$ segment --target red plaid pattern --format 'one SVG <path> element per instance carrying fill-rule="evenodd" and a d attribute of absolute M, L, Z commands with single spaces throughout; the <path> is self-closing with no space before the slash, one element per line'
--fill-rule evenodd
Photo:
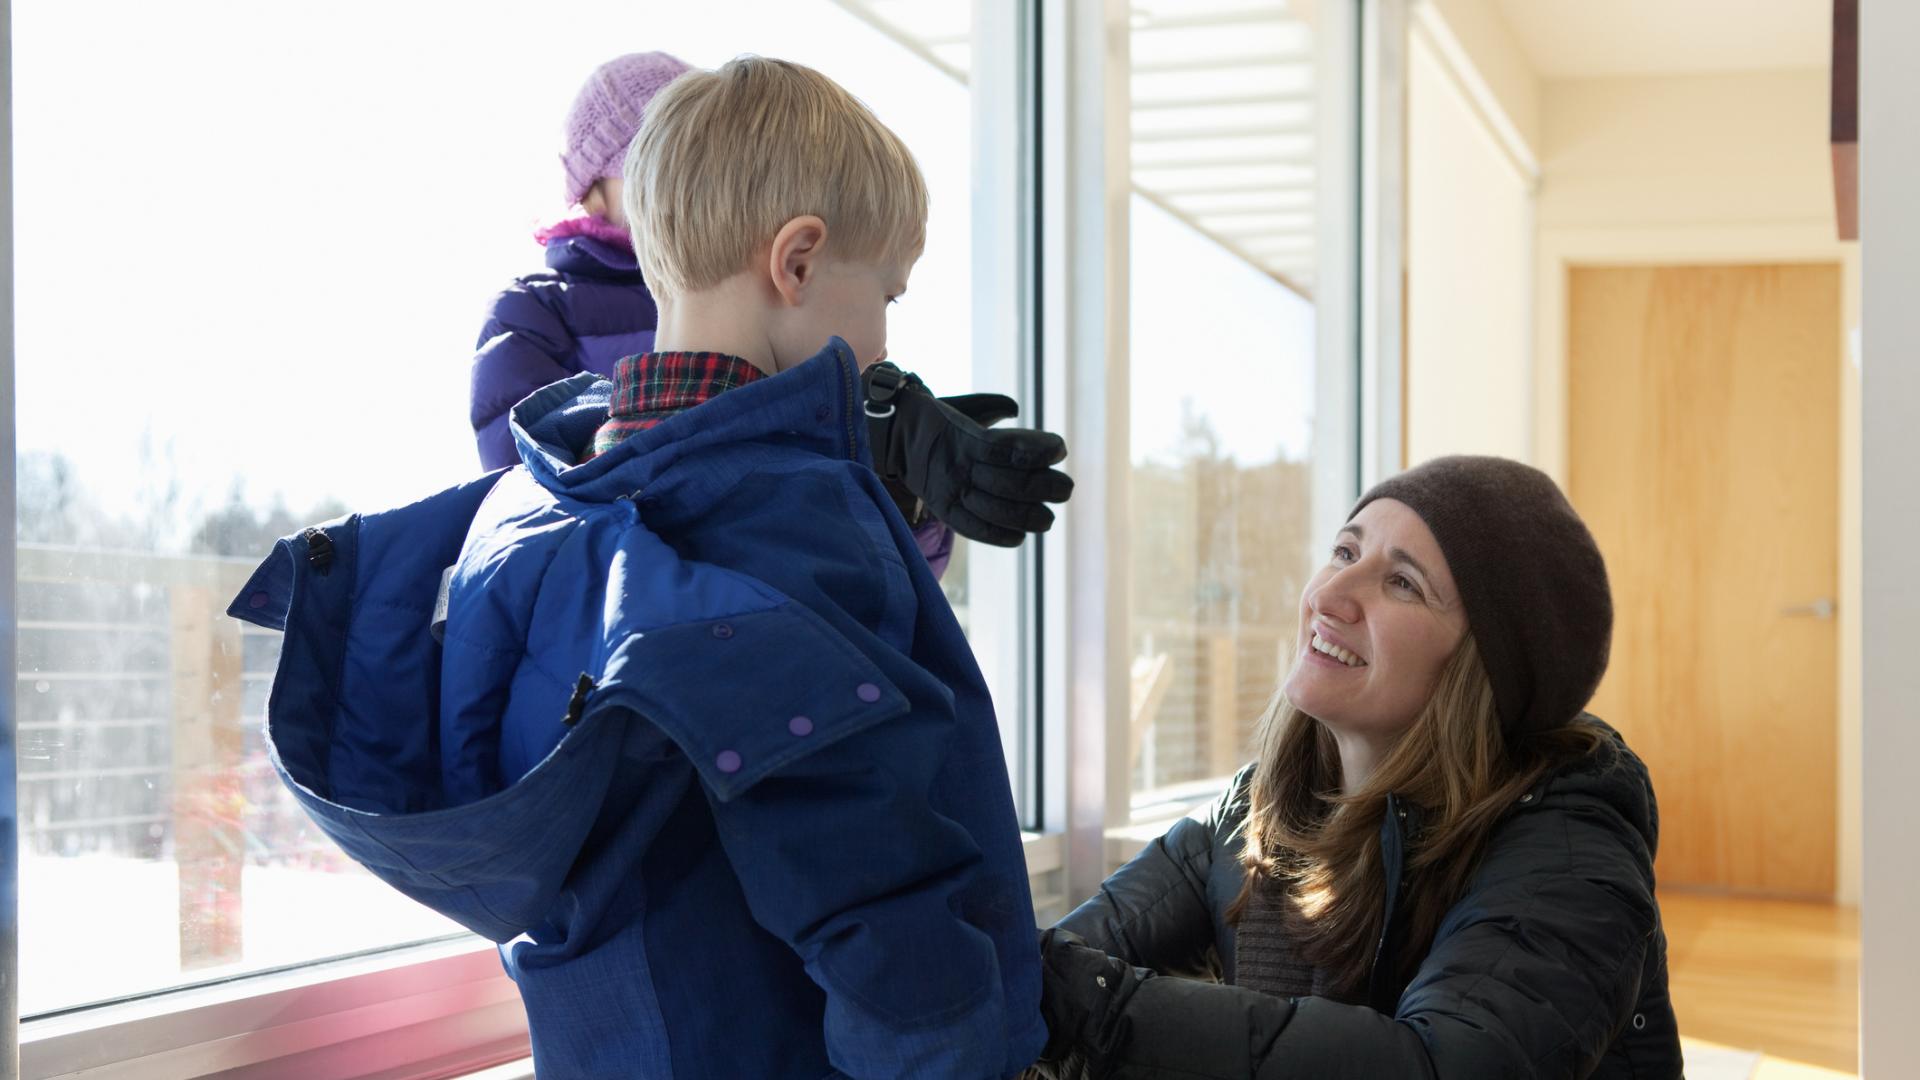
<path fill-rule="evenodd" d="M 725 391 L 766 377 L 759 369 L 739 357 L 715 352 L 649 352 L 623 358 L 616 362 L 612 405 L 608 419 L 596 431 L 592 454 L 601 454 L 628 438 Z"/>

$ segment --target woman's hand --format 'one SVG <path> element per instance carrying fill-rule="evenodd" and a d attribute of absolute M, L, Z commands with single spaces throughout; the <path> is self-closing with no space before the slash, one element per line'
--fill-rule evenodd
<path fill-rule="evenodd" d="M 1050 1033 L 1039 1064 L 1063 1066 L 1043 1073 L 1062 1078 L 1097 1080 L 1110 1074 L 1131 1030 L 1124 1005 L 1140 984 L 1140 974 L 1130 965 L 1088 945 L 1077 935 L 1061 929 L 1048 929 L 1041 934 L 1043 983 L 1042 1012 Z"/>

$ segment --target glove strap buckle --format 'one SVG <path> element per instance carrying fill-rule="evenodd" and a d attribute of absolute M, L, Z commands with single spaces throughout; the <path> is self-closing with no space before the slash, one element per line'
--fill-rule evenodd
<path fill-rule="evenodd" d="M 865 373 L 866 395 L 864 411 L 869 418 L 884 419 L 892 416 L 897 410 L 891 400 L 905 382 L 905 376 L 896 365 L 884 361 L 870 366 Z"/>

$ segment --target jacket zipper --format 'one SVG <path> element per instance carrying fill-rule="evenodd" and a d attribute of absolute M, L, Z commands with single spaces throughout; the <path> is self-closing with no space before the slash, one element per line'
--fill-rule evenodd
<path fill-rule="evenodd" d="M 1369 1002 L 1378 1008 L 1379 1004 L 1376 1000 L 1383 976 L 1381 968 L 1403 890 L 1407 837 L 1406 831 L 1407 811 L 1399 803 L 1397 796 L 1388 794 L 1388 818 L 1384 824 L 1393 834 L 1395 841 L 1395 859 L 1391 867 L 1386 864 L 1383 850 L 1383 872 L 1387 872 L 1386 882 L 1388 891 L 1387 900 L 1369 979 Z"/>
<path fill-rule="evenodd" d="M 863 415 L 864 410 L 857 410 L 854 387 L 860 381 L 857 367 L 849 376 L 844 358 L 842 358 L 842 379 L 845 408 L 844 412 L 847 418 L 848 447 L 849 459 L 857 462 L 857 432 L 854 426 L 857 414 Z"/>

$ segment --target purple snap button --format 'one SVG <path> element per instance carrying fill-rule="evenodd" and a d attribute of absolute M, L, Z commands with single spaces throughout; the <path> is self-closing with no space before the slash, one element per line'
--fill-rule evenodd
<path fill-rule="evenodd" d="M 737 752 L 730 750 L 721 751 L 716 757 L 715 764 L 719 771 L 726 774 L 732 774 L 738 772 L 742 766 L 742 758 Z"/>
<path fill-rule="evenodd" d="M 270 600 L 269 595 L 264 591 L 257 591 L 249 597 L 249 606 L 254 609 L 260 609 L 266 607 Z"/>
<path fill-rule="evenodd" d="M 795 716 L 789 722 L 789 731 L 796 736 L 805 736 L 810 734 L 814 728 L 813 722 L 807 716 Z"/>
<path fill-rule="evenodd" d="M 865 703 L 875 703 L 881 698 L 881 691 L 876 685 L 869 683 L 862 683 L 856 689 L 857 696 Z"/>
<path fill-rule="evenodd" d="M 730 624 L 724 623 L 717 623 L 712 628 L 712 634 L 715 638 L 724 640 L 733 637 L 734 631 Z"/>

